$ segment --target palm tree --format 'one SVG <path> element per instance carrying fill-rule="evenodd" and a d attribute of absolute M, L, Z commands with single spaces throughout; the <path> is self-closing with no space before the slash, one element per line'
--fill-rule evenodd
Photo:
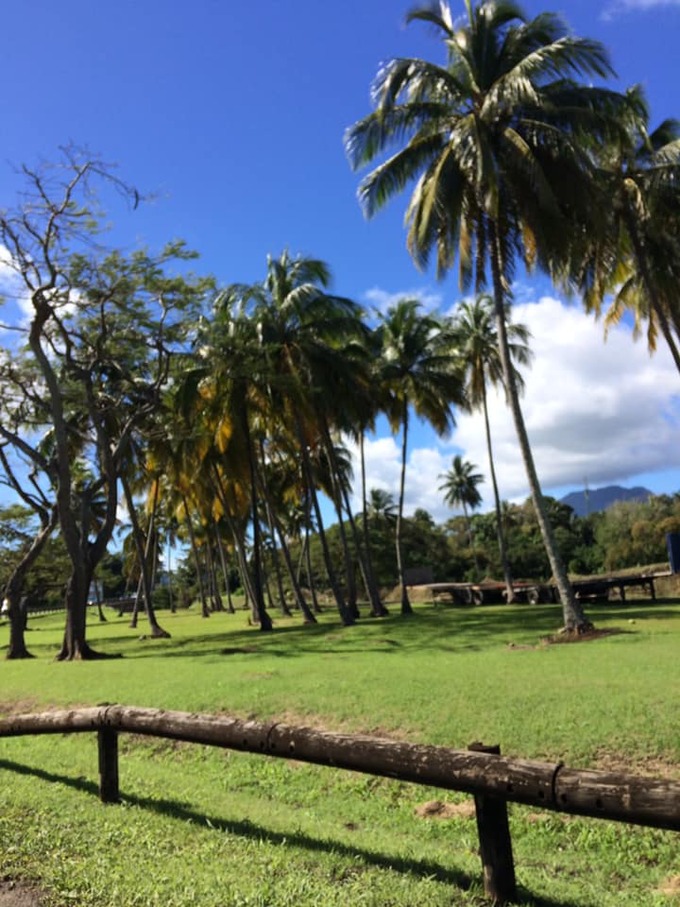
<path fill-rule="evenodd" d="M 401 589 L 401 614 L 413 614 L 404 580 L 404 568 L 401 535 L 402 528 L 410 409 L 414 410 L 417 416 L 427 420 L 440 436 L 447 435 L 454 423 L 452 405 L 465 405 L 465 398 L 460 374 L 446 341 L 441 321 L 431 316 L 421 314 L 419 301 L 413 299 L 402 299 L 382 316 L 379 330 L 382 343 L 382 381 L 389 395 L 388 416 L 393 432 L 401 428 L 402 436 L 400 483 L 395 536 L 398 578 Z"/>
<path fill-rule="evenodd" d="M 462 287 L 473 281 L 478 291 L 490 275 L 504 382 L 544 543 L 562 601 L 565 627 L 583 629 L 588 623 L 574 596 L 550 526 L 522 414 L 509 347 L 506 316 L 516 257 L 521 252 L 527 267 L 537 263 L 547 269 L 566 254 L 568 218 L 577 209 L 589 210 L 592 163 L 581 138 L 588 132 L 605 141 L 616 126 L 614 112 L 623 105 L 619 94 L 581 85 L 575 78 L 612 75 L 606 51 L 599 43 L 570 35 L 559 19 L 548 12 L 530 20 L 513 0 L 490 0 L 476 6 L 466 0 L 466 20 L 459 26 L 445 0 L 424 5 L 410 12 L 406 21 L 420 20 L 433 26 L 443 39 L 448 59 L 443 66 L 420 59 L 396 59 L 381 68 L 372 90 L 376 110 L 347 130 L 346 147 L 354 168 L 370 163 L 392 144 L 402 147 L 381 163 L 362 182 L 359 195 L 367 216 L 371 216 L 393 196 L 417 179 L 407 211 L 408 247 L 417 266 L 424 267 L 434 249 L 438 275 L 446 273 L 458 258 Z"/>
<path fill-rule="evenodd" d="M 494 319 L 493 301 L 487 294 L 481 294 L 473 299 L 464 301 L 459 304 L 451 325 L 452 347 L 462 359 L 466 377 L 466 390 L 471 409 L 481 408 L 484 418 L 490 473 L 494 497 L 498 545 L 506 588 L 506 601 L 511 602 L 514 598 L 512 578 L 503 528 L 500 498 L 496 476 L 488 411 L 487 384 L 504 387 L 503 371 Z M 511 361 L 525 365 L 530 361 L 531 353 L 528 346 L 529 332 L 525 325 L 512 323 L 508 314 L 506 318 L 509 350 Z M 516 389 L 521 392 L 524 380 L 518 370 L 514 368 Z"/>
<path fill-rule="evenodd" d="M 232 324 L 248 325 L 256 341 L 253 347 L 255 356 L 242 377 L 244 398 L 257 403 L 258 425 L 258 441 L 268 435 L 287 439 L 287 445 L 296 444 L 304 496 L 313 509 L 330 584 L 343 623 L 348 625 L 355 621 L 347 605 L 331 558 L 323 526 L 317 492 L 319 488 L 313 466 L 324 445 L 320 414 L 326 418 L 346 395 L 352 371 L 345 349 L 346 340 L 353 337 L 358 330 L 360 309 L 354 301 L 328 293 L 330 270 L 321 260 L 291 255 L 285 250 L 278 258 L 268 257 L 266 275 L 262 282 L 249 285 L 233 284 L 221 293 L 216 304 L 216 310 L 231 313 Z M 252 435 L 253 426 L 241 420 L 243 437 Z M 255 496 L 257 463 L 253 463 L 254 469 L 251 487 Z M 223 369 L 225 375 L 234 372 L 226 357 Z M 252 525 L 257 532 L 256 509 L 253 505 Z"/>
<path fill-rule="evenodd" d="M 600 230 L 582 230 L 577 233 L 568 277 L 583 295 L 586 308 L 599 315 L 605 294 L 613 294 L 605 320 L 606 328 L 618 322 L 627 308 L 635 317 L 634 336 L 639 336 L 643 323 L 647 322 L 647 338 L 650 351 L 655 351 L 658 331 L 662 333 L 679 372 L 680 354 L 677 341 L 680 325 L 680 312 L 677 305 L 677 291 L 680 284 L 680 247 L 677 236 L 677 224 L 680 211 L 680 121 L 666 119 L 652 132 L 648 131 L 649 112 L 641 88 L 635 87 L 628 92 L 631 113 L 628 129 L 615 141 L 598 150 L 599 180 L 604 221 Z"/>
<path fill-rule="evenodd" d="M 473 510 L 481 505 L 482 498 L 477 486 L 483 482 L 483 475 L 474 471 L 477 466 L 469 461 L 464 461 L 460 455 L 456 455 L 453 459 L 451 468 L 444 474 L 440 474 L 439 478 L 443 480 L 438 489 L 445 492 L 444 500 L 449 506 L 454 507 L 462 506 L 468 534 L 468 541 L 473 554 L 477 579 L 480 579 L 480 569 L 477 555 L 473 545 L 473 532 L 468 507 Z"/>
<path fill-rule="evenodd" d="M 371 488 L 368 494 L 367 503 L 367 514 L 377 521 L 396 521 L 396 517 L 397 507 L 392 494 L 384 489 L 375 488 Z"/>

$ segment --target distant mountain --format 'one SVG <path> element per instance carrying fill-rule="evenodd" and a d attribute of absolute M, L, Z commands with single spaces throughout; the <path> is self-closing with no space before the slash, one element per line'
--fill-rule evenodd
<path fill-rule="evenodd" d="M 615 503 L 623 501 L 645 501 L 654 493 L 643 487 L 626 488 L 619 486 L 607 486 L 601 488 L 591 489 L 586 493 L 585 491 L 573 492 L 561 498 L 561 502 L 571 507 L 578 516 L 584 516 L 588 514 L 605 510 Z"/>

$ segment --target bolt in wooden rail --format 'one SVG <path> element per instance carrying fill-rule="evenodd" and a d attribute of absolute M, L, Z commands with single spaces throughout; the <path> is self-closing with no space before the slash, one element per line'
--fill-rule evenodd
<path fill-rule="evenodd" d="M 203 744 L 341 768 L 472 794 L 475 798 L 486 892 L 498 905 L 514 899 L 515 881 L 506 804 L 511 801 L 567 813 L 680 831 L 680 783 L 619 773 L 575 770 L 553 763 L 506 758 L 478 744 L 467 751 L 402 742 L 362 735 L 337 734 L 278 723 L 116 705 L 0 718 L 0 737 L 47 733 L 98 732 L 101 800 L 115 803 L 119 798 L 117 733 L 128 732 Z"/>

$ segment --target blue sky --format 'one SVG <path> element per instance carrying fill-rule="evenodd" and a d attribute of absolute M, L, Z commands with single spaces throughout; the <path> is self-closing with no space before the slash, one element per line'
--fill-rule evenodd
<path fill-rule="evenodd" d="M 424 55 L 441 60 L 440 46 L 425 27 L 402 25 L 409 3 L 398 0 L 353 0 L 332 4 L 298 0 L 263 0 L 256 4 L 224 0 L 119 0 L 115 4 L 80 0 L 23 0 L 4 9 L 3 65 L 6 76 L 1 100 L 0 205 L 13 204 L 19 182 L 15 166 L 57 157 L 57 146 L 73 141 L 118 166 L 119 175 L 155 198 L 135 211 L 111 210 L 115 243 L 157 245 L 179 236 L 202 254 L 199 266 L 225 282 L 259 280 L 268 254 L 287 248 L 327 260 L 335 276 L 334 290 L 380 307 L 401 295 L 420 294 L 426 306 L 449 312 L 459 297 L 454 277 L 437 285 L 433 274 L 416 272 L 405 249 L 402 219 L 407 198 L 397 199 L 371 222 L 365 222 L 356 200 L 358 177 L 349 170 L 341 141 L 346 127 L 369 111 L 369 86 L 380 62 L 394 56 Z M 601 327 L 582 315 L 576 303 L 567 308 L 544 281 L 531 279 L 519 286 L 516 319 L 526 321 L 534 334 L 535 363 L 527 374 L 526 415 L 545 492 L 555 493 L 613 482 L 643 483 L 656 492 L 680 489 L 678 377 L 663 350 L 651 361 L 642 343 L 633 346 L 627 327 L 613 333 L 604 347 Z M 654 122 L 680 114 L 677 91 L 680 74 L 680 0 L 614 0 L 600 3 L 581 0 L 556 6 L 524 3 L 530 16 L 549 8 L 561 13 L 575 32 L 601 40 L 608 47 L 622 87 L 638 82 L 646 88 Z M 440 519 L 446 516 L 436 485 L 454 453 L 461 452 L 487 471 L 480 419 L 463 416 L 451 438 L 441 441 L 423 426 L 414 434 L 409 469 L 408 507 L 424 506 Z M 522 498 L 527 493 L 512 434 L 500 400 L 491 414 L 498 442 L 499 480 L 503 497 Z M 371 484 L 396 491 L 397 444 L 382 429 L 368 449 Z"/>

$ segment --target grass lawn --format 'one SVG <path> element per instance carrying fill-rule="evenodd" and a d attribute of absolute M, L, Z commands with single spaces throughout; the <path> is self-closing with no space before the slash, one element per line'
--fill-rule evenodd
<path fill-rule="evenodd" d="M 561 623 L 556 606 L 503 606 L 463 609 L 418 604 L 414 618 L 390 617 L 343 629 L 330 609 L 318 627 L 303 627 L 297 619 L 277 618 L 274 633 L 266 635 L 247 625 L 245 612 L 214 615 L 206 621 L 190 611 L 159 615 L 172 640 L 146 640 L 144 625 L 132 632 L 123 618 L 90 623 L 90 643 L 103 652 L 124 654 L 123 659 L 65 664 L 53 660 L 61 635 L 61 617 L 33 618 L 27 637 L 34 661 L 0 663 L 0 713 L 68 706 L 116 703 L 266 718 L 464 748 L 471 742 L 500 743 L 505 755 L 563 761 L 570 767 L 612 768 L 680 779 L 680 604 L 674 601 L 605 604 L 589 610 L 598 627 L 623 631 L 578 644 L 542 645 L 538 641 Z M 105 807 L 97 800 L 97 754 L 94 734 L 0 739 L 0 874 L 38 882 L 50 905 L 221 905 L 225 907 L 482 905 L 475 821 L 469 797 L 357 774 L 185 744 L 122 735 L 120 743 L 122 805 Z M 524 904 L 539 907 L 680 905 L 680 843 L 678 834 L 510 807 L 517 876 Z M 417 808 L 436 798 L 448 807 L 437 817 L 423 818 Z"/>

